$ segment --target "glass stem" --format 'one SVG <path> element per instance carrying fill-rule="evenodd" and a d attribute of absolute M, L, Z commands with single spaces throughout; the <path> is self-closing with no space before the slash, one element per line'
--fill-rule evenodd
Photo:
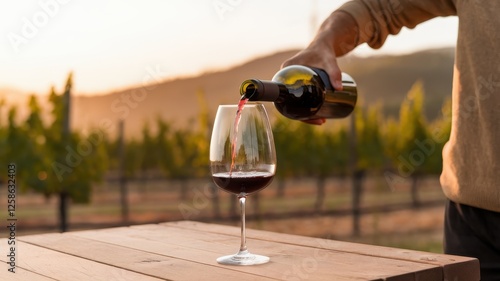
<path fill-rule="evenodd" d="M 246 251 L 247 250 L 246 241 L 246 236 L 245 217 L 245 205 L 246 197 L 247 196 L 239 194 L 238 197 L 240 203 L 241 211 L 241 239 L 240 252 Z"/>

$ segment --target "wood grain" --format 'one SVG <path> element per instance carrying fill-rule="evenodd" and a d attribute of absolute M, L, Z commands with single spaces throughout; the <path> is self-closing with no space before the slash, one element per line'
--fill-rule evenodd
<path fill-rule="evenodd" d="M 289 279 L 296 277 L 304 279 L 310 276 L 314 276 L 313 280 L 376 280 L 442 280 L 442 272 L 438 266 L 419 263 L 340 252 L 322 248 L 320 244 L 315 247 L 272 242 L 262 240 L 248 241 L 249 250 L 256 253 L 271 256 L 271 263 L 253 267 L 230 267 L 235 271 L 247 273 L 279 279 Z M 134 227 L 109 229 L 105 231 L 90 231 L 74 233 L 78 236 L 119 245 L 132 245 L 136 249 L 161 254 L 168 253 L 170 257 L 189 260 L 212 266 L 223 268 L 227 266 L 216 264 L 215 259 L 219 256 L 234 253 L 239 246 L 239 237 L 207 231 L 187 231 L 183 229 L 166 225 L 145 225 Z M 121 237 L 119 241 L 115 237 Z M 359 265 L 363 265 L 362 270 Z"/>
<path fill-rule="evenodd" d="M 479 281 L 479 266 L 476 259 L 402 249 L 383 247 L 249 229 L 247 231 L 247 242 L 250 252 L 270 256 L 271 262 L 256 266 L 228 266 L 218 264 L 215 259 L 223 255 L 236 253 L 240 243 L 240 229 L 236 227 L 187 221 L 165 223 L 72 232 L 30 235 L 17 237 L 16 273 L 9 272 L 5 253 L 0 253 L 0 261 L 6 265 L 0 272 L 0 280 L 177 280 L 297 280 L 378 281 L 382 280 L 399 281 Z M 0 239 L 0 245 L 7 245 L 7 239 Z"/>
<path fill-rule="evenodd" d="M 58 280 L 70 280 L 74 281 L 83 280 L 100 280 L 104 281 L 109 280 L 152 280 L 162 280 L 142 274 L 140 274 L 124 269 L 115 267 L 111 267 L 101 263 L 87 259 L 85 259 L 68 254 L 33 245 L 19 241 L 23 238 L 19 237 L 17 243 L 17 248 L 18 258 L 17 256 L 18 267 L 36 274 L 49 277 Z M 80 244 L 80 251 L 86 251 L 86 245 Z M 36 279 L 27 279 L 30 280 L 38 280 Z"/>
<path fill-rule="evenodd" d="M 282 242 L 301 245 L 316 246 L 319 244 L 326 249 L 359 254 L 362 255 L 382 257 L 388 258 L 441 266 L 445 280 L 463 281 L 480 280 L 479 261 L 474 258 L 433 253 L 396 248 L 378 246 L 323 239 L 306 239 L 302 236 L 286 234 L 281 234 L 277 235 L 273 232 L 249 229 L 247 232 L 247 238 L 253 239 Z M 160 224 L 160 225 L 173 226 L 187 229 L 200 231 L 202 228 L 204 232 L 208 227 L 212 232 L 230 235 L 238 235 L 234 227 L 229 226 L 189 221 L 181 221 Z"/>

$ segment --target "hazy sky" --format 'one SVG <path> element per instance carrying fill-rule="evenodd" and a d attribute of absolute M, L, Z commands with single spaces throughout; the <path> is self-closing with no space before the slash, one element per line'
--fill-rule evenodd
<path fill-rule="evenodd" d="M 152 82 L 181 75 L 191 75 L 208 70 L 224 68 L 241 63 L 255 57 L 282 50 L 305 47 L 314 34 L 313 30 L 336 8 L 346 0 L 147 0 L 140 1 L 110 0 L 44 0 L 24 1 L 1 1 L 0 9 L 0 88 L 9 87 L 42 94 L 47 93 L 52 85 L 61 88 L 68 73 L 73 70 L 76 93 L 97 94 L 120 88 Z M 374 51 L 364 46 L 355 51 L 362 55 L 408 52 L 430 47 L 453 46 L 456 40 L 458 22 L 455 16 L 432 20 L 419 26 L 413 31 L 404 30 L 397 36 L 391 37 L 382 49 Z"/>

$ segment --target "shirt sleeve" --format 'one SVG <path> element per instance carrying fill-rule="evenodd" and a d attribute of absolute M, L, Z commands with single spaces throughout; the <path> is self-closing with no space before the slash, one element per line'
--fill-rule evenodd
<path fill-rule="evenodd" d="M 380 48 L 384 43 L 389 34 L 398 34 L 403 27 L 413 28 L 420 23 L 439 16 L 448 16 L 457 14 L 455 4 L 455 0 L 352 0 L 341 6 L 338 10 L 345 12 L 353 16 L 357 23 L 359 29 L 358 44 L 366 43 L 373 48 Z"/>

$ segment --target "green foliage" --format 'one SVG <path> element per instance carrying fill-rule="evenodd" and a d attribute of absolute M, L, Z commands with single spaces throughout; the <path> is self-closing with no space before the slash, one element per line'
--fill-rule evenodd
<path fill-rule="evenodd" d="M 91 192 L 92 183 L 100 180 L 107 169 L 107 161 L 105 147 L 105 133 L 99 130 L 93 130 L 86 136 L 71 131 L 70 125 L 70 106 L 72 82 L 72 74 L 70 74 L 67 79 L 64 92 L 58 95 L 53 88 L 49 97 L 52 107 L 52 122 L 48 128 L 46 136 L 46 158 L 49 160 L 51 168 L 46 180 L 47 184 L 46 193 L 47 195 L 64 193 L 68 194 L 72 201 L 78 203 L 85 203 L 89 201 Z"/>
<path fill-rule="evenodd" d="M 305 175 L 319 177 L 334 175 L 343 175 L 349 172 L 350 155 L 350 146 L 354 145 L 356 156 L 356 169 L 380 173 L 387 169 L 398 170 L 401 176 L 405 177 L 440 173 L 442 165 L 441 151 L 445 142 L 449 136 L 451 125 L 450 105 L 448 100 L 443 106 L 443 116 L 430 123 L 426 121 L 423 113 L 424 95 L 422 82 L 416 82 L 401 105 L 400 109 L 399 120 L 382 116 L 382 104 L 366 106 L 360 101 L 357 106 L 353 115 L 355 132 L 353 140 L 350 126 L 337 120 L 330 120 L 339 124 L 333 128 L 319 128 L 280 117 L 273 124 L 278 160 L 277 175 L 281 177 L 298 176 Z"/>
<path fill-rule="evenodd" d="M 45 125 L 42 119 L 42 110 L 35 96 L 30 97 L 28 103 L 29 113 L 26 119 L 17 122 L 17 110 L 15 106 L 9 109 L 6 127 L 0 129 L 0 142 L 3 148 L 1 154 L 2 164 L 13 163 L 17 166 L 18 185 L 21 191 L 31 190 L 49 196 L 63 192 L 67 193 L 74 202 L 88 202 L 90 199 L 91 185 L 102 178 L 107 168 L 107 161 L 104 137 L 105 132 L 93 130 L 87 135 L 71 131 L 69 127 L 69 111 L 72 81 L 71 73 L 67 79 L 64 92 L 58 95 L 53 87 L 49 96 L 49 100 L 52 106 L 51 113 L 51 119 L 48 125 Z"/>
<path fill-rule="evenodd" d="M 397 159 L 398 153 L 397 148 L 397 144 L 399 140 L 399 126 L 398 121 L 393 118 L 389 118 L 385 120 L 382 126 L 381 132 L 384 140 L 383 143 L 383 152 L 390 160 Z"/>
<path fill-rule="evenodd" d="M 420 81 L 413 85 L 408 94 L 406 99 L 402 102 L 400 110 L 400 117 L 399 136 L 396 148 L 404 154 L 407 154 L 416 149 L 415 144 L 416 139 L 422 140 L 427 138 L 428 134 L 426 122 L 422 113 L 423 111 L 423 100 L 424 102 L 423 86 Z"/>
<path fill-rule="evenodd" d="M 273 131 L 276 150 L 277 161 L 276 172 L 276 176 L 282 178 L 290 177 L 294 172 L 294 162 L 298 160 L 293 154 L 294 149 L 296 146 L 296 140 L 293 136 L 293 133 L 291 129 L 292 124 L 295 124 L 291 120 L 281 116 L 278 117 L 272 126 Z"/>
<path fill-rule="evenodd" d="M 144 122 L 141 139 L 124 139 L 122 156 L 120 156 L 121 140 L 110 136 L 103 130 L 93 129 L 87 135 L 69 130 L 66 116 L 72 83 L 70 74 L 63 93 L 58 94 L 53 87 L 49 96 L 51 117 L 48 121 L 41 118 L 43 111 L 35 97 L 30 98 L 28 104 L 29 113 L 25 119 L 19 120 L 16 107 L 10 107 L 0 100 L 0 164 L 5 165 L 11 162 L 17 163 L 21 189 L 26 190 L 30 189 L 48 196 L 62 192 L 68 193 L 74 202 L 89 202 L 92 183 L 99 181 L 109 169 L 122 169 L 128 179 L 152 171 L 160 171 L 169 178 L 182 179 L 208 176 L 209 139 L 212 128 L 212 119 L 202 90 L 198 91 L 200 110 L 197 122 L 183 129 L 176 128 L 174 123 L 157 117 L 153 122 Z M 422 83 L 417 82 L 408 93 L 400 108 L 399 120 L 382 116 L 380 104 L 369 106 L 360 102 L 354 111 L 355 138 L 354 147 L 349 120 L 330 120 L 327 125 L 313 126 L 278 116 L 272 124 L 278 161 L 277 176 L 281 178 L 308 176 L 323 178 L 336 175 L 341 176 L 349 173 L 351 149 L 355 148 L 357 157 L 356 168 L 380 173 L 386 169 L 397 170 L 405 161 L 413 165 L 411 171 L 407 169 L 408 174 L 435 174 L 441 172 L 441 151 L 450 134 L 451 122 L 451 103 L 448 99 L 443 105 L 443 115 L 431 122 L 426 121 L 423 114 L 424 94 Z"/>
<path fill-rule="evenodd" d="M 74 203 L 85 203 L 89 202 L 91 193 L 92 183 L 100 181 L 107 169 L 107 161 L 105 147 L 101 141 L 102 133 L 98 131 L 94 131 L 86 137 L 76 133 L 69 134 L 71 135 L 65 138 L 65 142 L 58 145 L 64 146 L 64 158 L 57 154 L 53 154 L 53 159 L 59 159 L 51 161 L 51 172 L 47 178 L 47 183 L 50 189 L 46 190 L 51 194 L 64 192 L 68 194 Z M 53 144 L 52 147 L 57 147 L 58 144 Z M 59 149 L 56 153 L 62 153 Z"/>
<path fill-rule="evenodd" d="M 151 130 L 150 126 L 148 122 L 146 122 L 143 127 L 142 132 L 141 154 L 140 163 L 140 167 L 142 174 L 157 167 L 159 162 L 158 155 L 156 149 L 156 145 L 155 138 Z"/>
<path fill-rule="evenodd" d="M 44 148 L 46 141 L 46 130 L 41 117 L 42 111 L 35 96 L 30 96 L 29 103 L 30 113 L 27 119 L 19 129 L 20 129 L 23 134 L 25 139 L 21 142 L 25 152 L 27 155 L 23 160 L 17 159 L 18 163 L 24 163 L 22 174 L 26 173 L 22 178 L 24 183 L 22 187 L 22 190 L 28 187 L 39 193 L 46 193 L 47 188 L 47 184 L 46 180 L 48 163 L 47 158 L 43 156 Z"/>
<path fill-rule="evenodd" d="M 210 130 L 209 125 L 209 115 L 203 91 L 200 89 L 197 93 L 199 102 L 201 109 L 198 118 L 198 128 L 192 125 L 184 129 L 179 129 L 175 130 L 171 129 L 172 126 L 158 119 L 159 134 L 158 137 L 158 147 L 162 152 L 160 161 L 164 170 L 171 178 L 182 179 L 203 177 L 208 175 L 208 161 L 207 157 L 209 152 L 209 134 Z"/>
<path fill-rule="evenodd" d="M 385 156 L 383 152 L 383 142 L 381 130 L 379 125 L 382 121 L 381 112 L 381 105 L 376 105 L 369 108 L 357 107 L 355 111 L 356 136 L 357 164 L 358 168 L 364 170 L 370 169 L 376 171 L 380 171 L 383 167 Z"/>
<path fill-rule="evenodd" d="M 423 113 L 424 96 L 423 85 L 419 80 L 412 87 L 408 93 L 407 97 L 401 105 L 400 111 L 399 122 L 397 132 L 397 138 L 394 149 L 396 153 L 392 154 L 395 165 L 399 167 L 399 171 L 402 176 L 416 175 L 426 173 L 433 171 L 440 170 L 439 163 L 432 160 L 440 157 L 441 151 L 436 149 L 436 143 L 431 137 L 428 123 L 425 119 Z"/>
<path fill-rule="evenodd" d="M 451 97 L 447 98 L 442 106 L 442 114 L 439 119 L 434 120 L 429 126 L 429 140 L 435 145 L 434 149 L 436 151 L 429 156 L 425 166 L 425 173 L 432 174 L 439 174 L 442 169 L 442 151 L 446 142 L 449 139 L 451 131 Z"/>
<path fill-rule="evenodd" d="M 124 150 L 125 150 L 124 154 L 125 154 L 124 158 L 125 158 L 124 162 L 125 162 L 123 167 L 124 171 L 123 171 L 126 178 L 132 178 L 137 175 L 137 171 L 141 168 L 140 167 L 142 156 L 142 145 L 139 141 L 132 139 L 126 143 Z"/>
<path fill-rule="evenodd" d="M 349 150 L 350 140 L 348 134 L 348 129 L 345 127 L 341 127 L 337 130 L 331 132 L 325 136 L 326 146 L 323 153 L 325 158 L 332 163 L 331 165 L 332 169 L 328 172 L 332 175 L 343 176 L 348 173 L 349 158 L 350 160 Z"/>
<path fill-rule="evenodd" d="M 4 138 L 1 146 L 5 148 L 2 159 L 7 162 L 2 164 L 14 163 L 17 168 L 17 180 L 19 191 L 25 191 L 30 187 L 36 191 L 43 192 L 46 186 L 43 181 L 46 176 L 46 171 L 45 167 L 47 163 L 41 154 L 43 142 L 43 127 L 37 127 L 42 123 L 36 124 L 35 120 L 40 119 L 36 111 L 37 107 L 36 100 L 32 99 L 32 105 L 35 110 L 30 115 L 24 125 L 18 125 L 16 121 L 17 113 L 17 108 L 12 106 L 9 110 L 8 115 L 7 127 L 3 134 Z"/>

